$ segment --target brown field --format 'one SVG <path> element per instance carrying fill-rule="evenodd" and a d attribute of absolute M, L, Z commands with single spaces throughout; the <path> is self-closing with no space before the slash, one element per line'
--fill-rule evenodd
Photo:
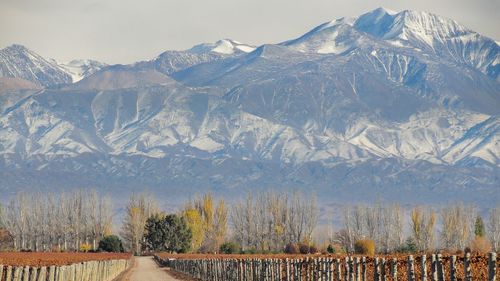
<path fill-rule="evenodd" d="M 342 260 L 342 272 L 345 272 L 343 261 L 346 255 L 326 255 L 322 254 L 300 255 L 276 254 L 271 254 L 267 255 L 261 254 L 242 255 L 240 254 L 226 255 L 222 254 L 218 255 L 206 254 L 179 254 L 157 253 L 156 255 L 163 259 L 175 258 L 176 259 L 283 259 L 287 258 L 292 259 L 303 259 L 308 258 L 310 259 L 323 257 L 338 258 Z M 408 280 L 407 265 L 408 254 L 393 254 L 389 255 L 376 255 L 380 258 L 385 258 L 386 262 L 385 267 L 385 271 L 387 275 L 387 280 L 391 280 L 390 273 L 391 260 L 397 257 L 397 261 L 398 280 Z M 488 270 L 488 255 L 471 255 L 471 269 L 473 280 L 487 280 Z M 457 269 L 457 281 L 464 280 L 464 260 L 463 255 L 457 255 L 456 265 Z M 417 278 L 421 277 L 421 255 L 413 255 L 415 272 Z M 446 275 L 449 279 L 450 273 L 450 267 L 451 255 L 443 254 L 442 259 L 445 269 Z M 374 265 L 374 257 L 366 257 L 367 263 L 367 276 L 373 276 Z M 430 281 L 431 272 L 431 257 L 427 254 L 427 276 Z M 500 268 L 500 259 L 497 259 L 497 268 Z M 356 257 L 361 255 L 352 255 Z M 306 263 L 304 267 L 308 266 Z"/>
<path fill-rule="evenodd" d="M 14 266 L 41 266 L 64 265 L 88 261 L 106 260 L 129 259 L 132 255 L 128 253 L 60 253 L 38 252 L 0 252 L 0 264 Z"/>

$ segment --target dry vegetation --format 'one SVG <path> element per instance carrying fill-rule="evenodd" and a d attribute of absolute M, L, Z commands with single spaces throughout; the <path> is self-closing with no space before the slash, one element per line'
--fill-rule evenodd
<path fill-rule="evenodd" d="M 125 253 L 61 253 L 27 252 L 0 252 L 0 264 L 8 266 L 41 266 L 64 265 L 89 261 L 108 260 L 127 259 L 131 258 L 131 254 Z"/>
<path fill-rule="evenodd" d="M 336 259 L 341 259 L 342 263 L 342 272 L 345 272 L 344 261 L 346 255 L 324 254 L 306 255 L 272 254 L 267 255 L 259 254 L 248 255 L 240 254 L 225 255 L 201 254 L 180 254 L 156 253 L 157 256 L 164 260 L 169 259 L 255 259 L 308 259 L 312 259 L 328 257 Z M 376 255 L 380 258 L 385 258 L 386 262 L 385 267 L 385 272 L 387 272 L 387 280 L 392 280 L 389 275 L 391 262 L 392 258 L 397 258 L 398 280 L 404 281 L 408 280 L 407 262 L 408 254 L 391 254 L 389 255 Z M 488 255 L 471 255 L 471 269 L 473 280 L 487 280 L 488 270 Z M 456 264 L 457 270 L 457 280 L 464 280 L 464 260 L 463 256 L 457 256 Z M 367 276 L 373 276 L 374 272 L 374 257 L 366 257 L 367 267 Z M 421 256 L 414 254 L 415 273 L 417 277 L 421 276 Z M 449 276 L 451 255 L 445 253 L 442 258 L 446 275 Z M 430 256 L 427 254 L 427 275 L 429 279 L 431 275 Z M 497 268 L 500 268 L 500 259 L 497 259 Z M 362 255 L 351 255 L 354 257 Z M 305 263 L 302 267 L 306 267 Z"/>

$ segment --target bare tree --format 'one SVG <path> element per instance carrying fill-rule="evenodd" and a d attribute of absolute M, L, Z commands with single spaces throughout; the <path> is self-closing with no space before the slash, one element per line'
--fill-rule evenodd
<path fill-rule="evenodd" d="M 244 251 L 248 248 L 252 248 L 256 247 L 256 221 L 255 216 L 254 201 L 253 196 L 249 193 L 245 200 L 239 201 L 241 202 L 236 202 L 233 206 L 231 214 L 231 222 L 232 222 L 235 239 L 240 243 Z"/>
<path fill-rule="evenodd" d="M 488 236 L 492 244 L 494 250 L 496 251 L 500 251 L 500 206 L 491 209 L 489 213 L 489 220 L 487 230 Z"/>
<path fill-rule="evenodd" d="M 432 209 L 425 209 L 421 207 L 415 207 L 411 213 L 411 218 L 410 222 L 413 240 L 414 240 L 419 251 L 429 251 L 433 248 L 434 244 L 436 215 Z"/>
<path fill-rule="evenodd" d="M 54 246 L 64 250 L 79 250 L 81 245 L 89 236 L 91 225 L 90 217 L 91 207 L 89 200 L 100 202 L 109 201 L 107 198 L 89 198 L 85 197 L 83 192 L 79 191 L 69 194 L 61 194 L 57 196 L 50 194 L 44 195 L 35 193 L 30 195 L 21 192 L 15 197 L 10 200 L 7 210 L 2 212 L 2 219 L 5 223 L 5 226 L 14 239 L 14 246 L 15 250 L 26 249 L 37 251 L 44 250 L 49 250 Z M 106 216 L 106 222 L 108 229 L 111 224 L 111 215 L 108 203 L 108 210 Z"/>
<path fill-rule="evenodd" d="M 126 248 L 137 254 L 141 253 L 141 247 L 143 239 L 145 225 L 148 218 L 153 214 L 158 212 L 157 204 L 151 195 L 143 194 L 131 196 L 126 208 L 126 212 L 122 228 L 121 235 L 124 240 Z"/>
<path fill-rule="evenodd" d="M 401 207 L 397 204 L 391 204 L 389 205 L 381 205 L 378 213 L 380 217 L 379 222 L 380 231 L 379 232 L 379 236 L 376 241 L 380 246 L 380 251 L 386 253 L 393 252 L 402 246 L 404 237 L 403 234 L 403 213 Z"/>
<path fill-rule="evenodd" d="M 371 239 L 375 241 L 379 252 L 387 253 L 395 250 L 400 247 L 403 242 L 403 213 L 401 207 L 396 204 L 384 204 L 380 202 L 372 206 L 360 205 L 352 207 L 345 207 L 343 212 L 344 216 L 344 232 L 342 232 L 342 239 L 345 243 L 344 247 L 350 252 L 354 251 L 354 244 L 357 240 L 364 239 Z"/>
<path fill-rule="evenodd" d="M 245 248 L 251 248 L 263 250 L 283 250 L 286 243 L 295 243 L 307 241 L 311 241 L 311 236 L 313 231 L 317 224 L 318 212 L 314 196 L 305 196 L 299 192 L 287 193 L 279 193 L 268 191 L 255 196 L 250 194 L 243 200 L 234 204 L 232 208 L 231 219 L 233 226 L 235 239 Z"/>
<path fill-rule="evenodd" d="M 476 217 L 475 207 L 457 203 L 453 204 L 445 207 L 441 211 L 441 220 L 442 226 L 441 233 L 441 245 L 445 248 L 451 250 L 457 250 L 464 249 L 473 235 L 474 218 Z"/>
<path fill-rule="evenodd" d="M 354 207 L 346 206 L 343 211 L 343 218 L 344 228 L 345 232 L 342 232 L 343 240 L 345 244 L 344 246 L 348 252 L 354 252 L 354 244 L 357 240 L 361 239 L 366 238 L 365 213 L 365 207 L 360 205 Z"/>
<path fill-rule="evenodd" d="M 292 193 L 289 208 L 288 206 L 289 217 L 287 226 L 290 239 L 289 242 L 303 242 L 304 240 L 311 241 L 311 236 L 313 231 L 317 224 L 318 218 L 318 210 L 315 195 L 307 196 L 297 191 Z"/>

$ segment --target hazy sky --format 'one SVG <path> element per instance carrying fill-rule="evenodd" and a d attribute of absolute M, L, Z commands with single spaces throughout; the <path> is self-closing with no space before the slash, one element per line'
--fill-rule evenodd
<path fill-rule="evenodd" d="M 76 58 L 91 58 L 110 63 L 126 63 L 152 58 L 165 50 L 174 49 L 185 49 L 202 42 L 213 42 L 225 37 L 251 44 L 275 43 L 297 37 L 321 23 L 345 16 L 349 17 L 356 16 L 380 6 L 397 11 L 408 9 L 427 11 L 454 19 L 470 28 L 494 39 L 500 40 L 500 0 L 340 0 L 211 0 L 32 0 L 0 0 L 0 48 L 16 43 L 22 44 L 43 55 L 64 61 Z"/>

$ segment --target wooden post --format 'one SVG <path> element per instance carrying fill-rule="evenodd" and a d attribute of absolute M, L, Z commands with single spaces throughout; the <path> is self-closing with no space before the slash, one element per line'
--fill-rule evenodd
<path fill-rule="evenodd" d="M 38 281 L 36 280 L 38 268 L 37 267 L 33 267 L 32 269 L 31 267 L 31 273 L 29 279 L 29 281 Z M 1 273 L 0 275 L 1 277 Z M 26 280 L 28 280 L 27 278 Z"/>
<path fill-rule="evenodd" d="M 408 281 L 415 281 L 414 263 L 414 259 L 412 255 L 409 255 L 408 258 Z"/>
<path fill-rule="evenodd" d="M 21 267 L 15 267 L 14 270 L 13 276 L 13 280 L 11 281 L 21 281 L 22 276 L 22 272 L 23 268 Z"/>
<path fill-rule="evenodd" d="M 393 281 L 397 281 L 397 258 L 392 258 L 391 265 L 391 276 Z"/>
<path fill-rule="evenodd" d="M 306 261 L 306 280 L 309 281 L 311 280 L 311 258 L 310 260 L 307 256 Z"/>
<path fill-rule="evenodd" d="M 489 255 L 488 277 L 488 281 L 496 281 L 496 270 L 497 272 L 496 263 L 497 257 L 495 252 L 490 252 Z"/>
<path fill-rule="evenodd" d="M 359 257 L 355 257 L 354 264 L 355 271 L 355 275 L 356 281 L 361 281 L 360 263 L 360 259 Z"/>
<path fill-rule="evenodd" d="M 290 262 L 288 258 L 286 258 L 285 261 L 285 268 L 286 272 L 285 273 L 285 277 L 286 281 L 291 281 L 290 276 Z"/>
<path fill-rule="evenodd" d="M 12 266 L 7 266 L 6 273 L 6 279 L 4 280 L 11 280 L 12 276 Z"/>
<path fill-rule="evenodd" d="M 450 281 L 457 281 L 456 274 L 456 255 L 452 255 L 451 257 L 450 264 Z"/>
<path fill-rule="evenodd" d="M 323 258 L 323 273 L 324 271 L 323 278 L 325 278 L 321 280 L 328 281 L 330 280 L 329 274 L 330 268 L 329 262 L 329 258 Z"/>
<path fill-rule="evenodd" d="M 362 257 L 362 281 L 366 281 L 367 279 L 367 275 L 366 277 L 367 272 L 366 261 L 366 257 Z"/>
<path fill-rule="evenodd" d="M 334 262 L 333 258 L 329 257 L 326 259 L 327 265 L 327 281 L 331 281 L 334 280 Z"/>
<path fill-rule="evenodd" d="M 354 281 L 355 276 L 354 273 L 354 259 L 351 255 L 351 257 L 349 257 L 349 264 L 350 272 L 349 277 L 350 281 Z"/>
<path fill-rule="evenodd" d="M 312 262 L 312 276 L 313 280 L 319 280 L 319 278 L 318 277 L 322 275 L 320 274 L 318 266 L 318 261 L 317 259 L 313 259 Z"/>
<path fill-rule="evenodd" d="M 303 272 L 306 271 L 307 271 L 307 263 L 306 265 L 307 260 L 305 259 L 294 259 L 294 272 L 295 280 L 300 280 L 298 281 L 306 280 L 305 277 L 306 279 L 305 273 L 307 276 L 307 272 Z"/>
<path fill-rule="evenodd" d="M 29 276 L 30 268 L 29 266 L 25 266 L 23 270 L 22 276 L 22 280 L 24 281 L 28 281 L 29 280 Z"/>
<path fill-rule="evenodd" d="M 432 254 L 431 257 L 431 281 L 436 281 L 438 280 L 437 269 L 437 265 L 436 254 Z"/>
<path fill-rule="evenodd" d="M 349 262 L 349 258 L 348 256 L 344 258 L 345 271 L 344 275 L 345 277 L 345 281 L 348 281 L 349 280 L 350 272 Z"/>
<path fill-rule="evenodd" d="M 380 263 L 381 269 L 381 281 L 386 281 L 386 273 L 385 266 L 386 262 L 385 258 L 382 258 L 381 261 L 381 265 Z"/>
<path fill-rule="evenodd" d="M 3 267 L 4 267 L 1 263 L 0 266 L 0 281 L 3 281 L 2 277 L 3 279 Z"/>
<path fill-rule="evenodd" d="M 336 279 L 337 281 L 341 281 L 342 274 L 341 271 L 341 263 L 339 258 L 338 257 L 335 261 L 335 265 L 336 269 L 335 271 L 336 275 Z"/>
<path fill-rule="evenodd" d="M 445 275 L 442 260 L 442 256 L 441 254 L 437 254 L 437 263 L 438 277 L 438 281 L 445 281 Z"/>
<path fill-rule="evenodd" d="M 46 281 L 46 277 L 47 273 L 46 270 L 46 266 L 45 268 L 44 266 L 40 268 L 37 281 Z M 80 280 L 82 280 L 81 278 Z"/>
<path fill-rule="evenodd" d="M 427 281 L 427 271 L 426 260 L 426 256 L 425 254 L 421 256 L 421 281 Z"/>
<path fill-rule="evenodd" d="M 374 262 L 374 281 L 380 281 L 380 275 L 379 258 L 377 257 L 375 257 Z"/>

